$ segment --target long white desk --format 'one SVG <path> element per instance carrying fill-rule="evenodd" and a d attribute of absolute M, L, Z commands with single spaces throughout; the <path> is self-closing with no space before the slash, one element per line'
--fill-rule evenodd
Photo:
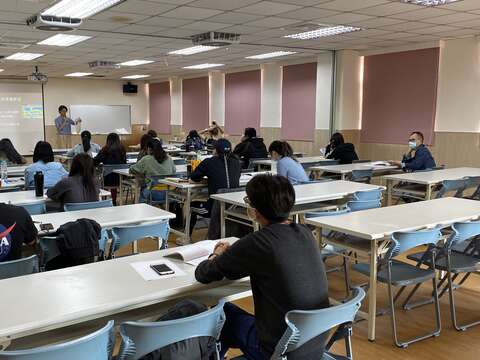
<path fill-rule="evenodd" d="M 431 199 L 434 186 L 445 180 L 456 180 L 468 177 L 475 177 L 480 176 L 480 168 L 462 167 L 454 168 L 431 171 L 406 173 L 389 175 L 382 177 L 386 180 L 387 190 L 387 203 L 389 206 L 392 202 L 392 190 L 395 182 L 401 182 L 424 185 L 426 186 L 425 199 L 427 200 Z"/>
<path fill-rule="evenodd" d="M 319 172 L 327 172 L 341 175 L 341 179 L 344 180 L 355 170 L 363 170 L 372 169 L 374 174 L 384 174 L 391 171 L 399 169 L 399 167 L 391 165 L 379 165 L 374 162 L 367 163 L 359 163 L 339 165 L 327 165 L 323 166 L 321 165 L 310 167 L 309 170 Z"/>
<path fill-rule="evenodd" d="M 42 197 L 35 197 L 35 190 L 27 190 L 24 191 L 0 192 L 0 203 L 9 203 L 13 205 L 24 204 L 33 204 L 51 200 L 45 195 Z M 106 198 L 111 196 L 110 192 L 103 189 L 101 189 L 99 195 L 99 199 Z"/>
<path fill-rule="evenodd" d="M 25 182 L 23 178 L 8 178 L 7 182 L 2 183 L 0 188 L 0 192 L 10 192 L 15 190 L 22 189 L 25 187 Z"/>
<path fill-rule="evenodd" d="M 340 180 L 335 181 L 297 185 L 294 186 L 296 197 L 295 202 L 295 206 L 312 204 L 313 207 L 305 206 L 295 212 L 299 214 L 311 211 L 319 207 L 314 203 L 319 203 L 327 201 L 340 199 L 359 191 L 365 191 L 383 188 L 382 186 Z M 226 204 L 246 208 L 247 206 L 244 200 L 246 193 L 245 191 L 211 195 L 211 198 L 220 201 L 221 227 L 221 236 L 225 237 Z"/>
<path fill-rule="evenodd" d="M 333 230 L 358 237 L 370 241 L 368 250 L 364 249 L 358 244 L 346 243 L 332 239 L 320 239 L 324 242 L 353 249 L 358 252 L 362 252 L 370 258 L 370 265 L 369 310 L 368 316 L 369 326 L 368 338 L 373 341 L 375 337 L 376 295 L 377 263 L 379 242 L 387 238 L 393 233 L 399 231 L 412 231 L 425 228 L 446 227 L 456 222 L 476 219 L 480 218 L 480 201 L 448 197 L 443 198 L 355 212 L 337 216 L 310 218 L 305 221 L 319 228 L 317 232 L 321 238 L 322 228 Z"/>
<path fill-rule="evenodd" d="M 227 288 L 234 284 L 242 284 L 236 287 L 237 292 L 247 290 L 245 297 L 249 295 L 249 283 L 244 281 L 240 283 L 231 281 L 215 282 L 207 286 L 196 282 L 194 275 L 195 267 L 169 257 L 185 274 L 184 276 L 146 281 L 129 264 L 141 261 L 156 261 L 176 249 L 168 249 L 63 269 L 8 279 L 0 281 L 0 308 L 8 310 L 8 316 L 3 316 L 0 325 L 0 343 L 42 332 L 105 317 L 112 317 L 116 314 L 138 309 L 207 291 L 221 290 L 225 287 L 225 293 L 219 297 L 236 294 L 227 292 Z M 236 238 L 226 239 L 233 244 Z M 128 312 L 123 320 L 129 320 Z"/>
<path fill-rule="evenodd" d="M 324 156 L 311 156 L 307 157 L 298 157 L 297 160 L 300 164 L 305 164 L 314 163 L 327 160 Z M 251 163 L 257 166 L 267 167 L 271 168 L 274 163 L 275 163 L 273 160 L 269 159 L 253 159 L 252 158 Z"/>
<path fill-rule="evenodd" d="M 29 165 L 21 165 L 17 166 L 8 166 L 7 168 L 8 176 L 19 177 L 23 177 L 25 173 L 25 171 L 28 166 Z"/>

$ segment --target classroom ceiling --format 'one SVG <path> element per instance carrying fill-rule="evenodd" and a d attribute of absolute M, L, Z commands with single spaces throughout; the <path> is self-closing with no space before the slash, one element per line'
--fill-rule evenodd
<path fill-rule="evenodd" d="M 0 55 L 8 56 L 18 51 L 46 54 L 34 61 L 19 61 L 3 60 L 0 66 L 3 70 L 0 77 L 25 76 L 31 73 L 35 64 L 50 77 L 60 77 L 73 72 L 89 72 L 88 62 L 99 60 L 122 62 L 135 59 L 154 60 L 152 64 L 109 71 L 94 71 L 107 79 L 120 79 L 123 75 L 148 74 L 151 80 L 165 79 L 169 76 L 192 76 L 205 73 L 205 70 L 186 70 L 181 67 L 205 63 L 221 63 L 227 65 L 223 69 L 240 68 L 277 60 L 292 60 L 317 54 L 325 50 L 338 49 L 373 50 L 395 47 L 409 46 L 446 39 L 469 37 L 480 33 L 480 0 L 463 0 L 451 4 L 429 8 L 422 6 L 403 3 L 399 0 L 272 0 L 268 1 L 250 0 L 128 0 L 119 5 L 85 20 L 82 26 L 72 34 L 92 36 L 90 40 L 68 47 L 41 46 L 36 43 L 49 37 L 55 33 L 31 29 L 25 23 L 25 19 L 50 5 L 53 0 L 0 0 Z M 192 46 L 189 36 L 208 31 L 234 32 L 241 34 L 241 44 L 189 56 L 172 56 L 168 52 Z M 293 40 L 282 36 L 300 31 L 293 29 L 303 23 L 352 25 L 364 29 L 357 32 L 312 40 Z M 260 61 L 245 59 L 245 57 L 278 50 L 296 51 L 296 54 L 281 58 Z M 6 47 L 1 43 L 21 43 L 29 46 L 21 51 Z"/>

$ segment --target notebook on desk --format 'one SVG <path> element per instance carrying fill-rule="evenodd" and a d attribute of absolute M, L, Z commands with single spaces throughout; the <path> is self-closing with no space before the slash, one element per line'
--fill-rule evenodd
<path fill-rule="evenodd" d="M 174 252 L 169 254 L 164 257 L 178 258 L 182 260 L 186 263 L 191 265 L 196 266 L 206 259 L 208 259 L 209 255 L 213 253 L 215 246 L 218 241 L 214 240 L 204 240 L 196 243 L 181 247 L 176 248 Z"/>

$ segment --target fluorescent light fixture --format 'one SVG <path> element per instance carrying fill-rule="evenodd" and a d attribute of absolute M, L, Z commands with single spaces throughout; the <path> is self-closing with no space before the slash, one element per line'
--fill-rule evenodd
<path fill-rule="evenodd" d="M 0 72 L 6 71 L 4 69 L 0 69 Z"/>
<path fill-rule="evenodd" d="M 197 45 L 199 46 L 195 46 L 182 49 L 169 52 L 168 54 L 175 55 L 191 55 L 204 52 L 207 51 L 213 50 L 219 48 L 217 46 L 213 46 Z"/>
<path fill-rule="evenodd" d="M 128 75 L 130 76 L 125 76 L 121 78 L 123 79 L 140 79 L 149 77 L 151 75 Z"/>
<path fill-rule="evenodd" d="M 30 53 L 18 52 L 6 57 L 6 60 L 13 60 L 28 61 L 33 60 L 40 57 L 44 55 L 45 54 L 35 53 Z"/>
<path fill-rule="evenodd" d="M 130 60 L 132 61 L 128 61 L 120 63 L 119 65 L 124 66 L 136 66 L 153 63 L 155 61 L 147 60 Z"/>
<path fill-rule="evenodd" d="M 283 36 L 286 38 L 305 40 L 331 36 L 337 35 L 345 33 L 353 32 L 362 30 L 361 28 L 349 26 L 337 25 L 339 26 L 335 26 L 323 27 L 315 30 L 294 34 Z"/>
<path fill-rule="evenodd" d="M 401 2 L 406 3 L 417 5 L 425 6 L 429 7 L 438 6 L 444 5 L 457 2 L 463 0 L 400 0 Z"/>
<path fill-rule="evenodd" d="M 81 42 L 87 40 L 91 38 L 90 36 L 70 35 L 66 34 L 56 34 L 38 43 L 38 45 L 45 45 L 54 46 L 67 47 Z"/>
<path fill-rule="evenodd" d="M 75 72 L 73 73 L 67 74 L 64 76 L 69 77 L 83 77 L 88 76 L 93 74 L 94 73 L 79 72 Z"/>
<path fill-rule="evenodd" d="M 102 11 L 126 1 L 127 0 L 61 0 L 56 3 L 52 6 L 43 11 L 42 10 L 42 15 L 51 15 L 61 17 L 79 18 L 81 19 L 89 17 Z"/>
<path fill-rule="evenodd" d="M 297 52 L 287 51 L 277 51 L 273 52 L 267 53 L 251 56 L 246 57 L 246 59 L 265 59 L 279 57 L 294 54 L 298 53 Z"/>
<path fill-rule="evenodd" d="M 206 69 L 211 68 L 224 66 L 224 64 L 217 64 L 203 63 L 205 64 L 201 64 L 189 66 L 183 67 L 183 69 Z"/>

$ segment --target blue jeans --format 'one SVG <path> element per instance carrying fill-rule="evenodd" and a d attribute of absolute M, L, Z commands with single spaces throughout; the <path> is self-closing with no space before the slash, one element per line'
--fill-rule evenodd
<path fill-rule="evenodd" d="M 162 191 L 152 190 L 151 193 L 151 200 L 155 202 L 160 202 L 165 201 L 166 195 L 166 191 Z M 141 188 L 139 201 L 140 203 L 147 202 L 150 200 L 150 190 L 146 188 L 143 189 L 142 190 Z"/>
<path fill-rule="evenodd" d="M 226 320 L 220 336 L 221 346 L 221 358 L 222 360 L 229 348 L 233 348 L 240 349 L 248 360 L 266 360 L 267 358 L 260 350 L 255 323 L 255 317 L 231 303 L 225 303 L 224 310 L 226 316 Z"/>

